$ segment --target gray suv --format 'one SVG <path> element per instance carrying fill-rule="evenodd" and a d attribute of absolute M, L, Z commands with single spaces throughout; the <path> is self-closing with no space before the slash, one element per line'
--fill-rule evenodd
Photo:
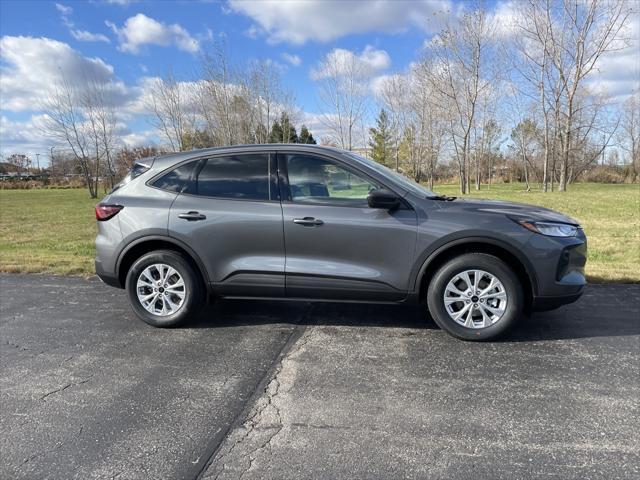
<path fill-rule="evenodd" d="M 577 300 L 585 287 L 586 237 L 576 221 L 559 213 L 539 207 L 497 201 L 465 200 L 437 195 L 381 165 L 350 152 L 318 146 L 271 144 L 200 150 L 150 158 L 137 162 L 124 180 L 95 208 L 98 222 L 96 273 L 105 283 L 126 289 L 133 311 L 148 324 L 161 327 L 178 325 L 195 313 L 207 298 L 257 298 L 425 304 L 436 323 L 449 333 L 464 340 L 487 340 L 502 334 L 527 311 L 554 308 Z"/>

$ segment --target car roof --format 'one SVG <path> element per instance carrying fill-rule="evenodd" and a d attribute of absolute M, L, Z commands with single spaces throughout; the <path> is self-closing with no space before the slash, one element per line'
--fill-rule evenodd
<path fill-rule="evenodd" d="M 229 153 L 235 154 L 279 150 L 280 151 L 306 151 L 318 153 L 325 153 L 342 154 L 345 152 L 339 148 L 307 144 L 285 143 L 271 143 L 267 144 L 258 144 L 238 145 L 198 149 L 161 155 L 155 157 L 154 162 L 159 162 L 163 165 L 169 165 L 193 158 L 203 157 L 210 154 Z"/>

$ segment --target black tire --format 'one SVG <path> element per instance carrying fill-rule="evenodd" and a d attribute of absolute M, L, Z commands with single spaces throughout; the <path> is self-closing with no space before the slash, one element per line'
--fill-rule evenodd
<path fill-rule="evenodd" d="M 136 315 L 145 322 L 156 327 L 172 327 L 181 325 L 190 317 L 198 313 L 204 302 L 204 287 L 198 273 L 187 259 L 177 252 L 168 250 L 158 250 L 147 253 L 135 261 L 128 271 L 125 286 L 131 307 Z M 176 270 L 182 278 L 184 282 L 185 297 L 182 304 L 176 312 L 166 316 L 155 315 L 145 309 L 138 299 L 137 290 L 137 281 L 140 274 L 149 266 L 157 263 L 161 263 L 169 266 Z"/>
<path fill-rule="evenodd" d="M 522 315 L 524 303 L 524 297 L 521 284 L 516 274 L 510 269 L 506 263 L 494 256 L 482 253 L 470 253 L 458 256 L 448 261 L 435 273 L 428 287 L 427 300 L 429 311 L 434 320 L 443 330 L 460 339 L 474 341 L 485 341 L 495 339 L 502 335 L 514 325 Z M 447 285 L 455 276 L 467 270 L 482 270 L 496 277 L 502 284 L 507 295 L 507 304 L 504 313 L 494 324 L 483 328 L 476 328 L 466 327 L 458 323 L 450 316 L 445 307 L 444 296 Z"/>

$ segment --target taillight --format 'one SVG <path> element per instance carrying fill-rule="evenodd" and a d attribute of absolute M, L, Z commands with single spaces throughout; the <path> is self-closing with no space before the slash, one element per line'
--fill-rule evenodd
<path fill-rule="evenodd" d="M 99 204 L 95 206 L 95 213 L 97 221 L 104 221 L 109 219 L 116 215 L 118 212 L 124 208 L 122 205 L 104 204 Z"/>

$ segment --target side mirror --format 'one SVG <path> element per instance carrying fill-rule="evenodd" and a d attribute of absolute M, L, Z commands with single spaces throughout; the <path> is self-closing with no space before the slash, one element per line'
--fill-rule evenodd
<path fill-rule="evenodd" d="M 378 208 L 383 209 L 392 210 L 396 208 L 400 205 L 400 198 L 394 193 L 386 189 L 378 189 L 372 191 L 368 194 L 367 199 L 369 207 L 374 208 Z"/>

